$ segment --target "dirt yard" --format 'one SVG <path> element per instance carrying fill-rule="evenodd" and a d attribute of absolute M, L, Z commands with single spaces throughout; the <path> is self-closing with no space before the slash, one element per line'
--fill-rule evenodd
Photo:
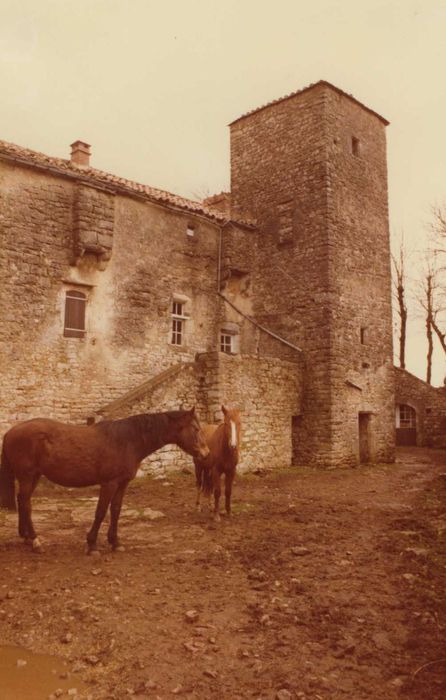
<path fill-rule="evenodd" d="M 95 491 L 65 490 L 42 484 L 34 497 L 35 521 L 46 545 L 43 554 L 34 554 L 16 537 L 16 515 L 0 513 L 0 642 L 65 657 L 72 680 L 83 679 L 89 689 L 77 698 L 105 699 L 148 698 L 300 700 L 428 700 L 443 700 L 446 696 L 446 546 L 446 453 L 419 449 L 400 452 L 396 465 L 334 471 L 289 470 L 278 473 L 239 477 L 234 488 L 234 518 L 213 528 L 206 508 L 202 514 L 195 514 L 193 474 L 180 473 L 165 480 L 137 479 L 130 486 L 121 518 L 121 535 L 126 551 L 111 554 L 105 542 L 105 526 L 100 534 L 100 556 L 89 557 L 84 554 L 84 535 L 93 515 Z"/>

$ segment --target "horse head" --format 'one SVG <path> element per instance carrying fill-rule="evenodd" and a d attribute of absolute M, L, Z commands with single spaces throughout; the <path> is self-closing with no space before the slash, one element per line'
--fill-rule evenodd
<path fill-rule="evenodd" d="M 239 410 L 235 409 L 229 409 L 222 405 L 221 407 L 224 417 L 224 421 L 226 440 L 228 445 L 232 450 L 239 449 L 240 445 L 240 431 L 241 423 Z"/>
<path fill-rule="evenodd" d="M 173 433 L 173 437 L 172 441 L 187 453 L 196 458 L 204 458 L 208 456 L 209 450 L 197 416 L 195 410 L 195 406 L 190 410 L 172 412 L 169 416 Z"/>

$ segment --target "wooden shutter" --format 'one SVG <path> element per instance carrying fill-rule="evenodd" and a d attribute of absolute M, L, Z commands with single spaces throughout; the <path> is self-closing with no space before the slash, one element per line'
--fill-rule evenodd
<path fill-rule="evenodd" d="M 86 295 L 81 292 L 70 290 L 66 292 L 65 307 L 64 334 L 65 337 L 71 337 L 82 338 L 85 334 L 85 319 Z"/>

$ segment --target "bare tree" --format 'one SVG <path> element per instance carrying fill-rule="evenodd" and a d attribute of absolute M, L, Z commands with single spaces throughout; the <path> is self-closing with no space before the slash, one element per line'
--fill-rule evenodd
<path fill-rule="evenodd" d="M 441 258 L 446 255 L 446 213 L 445 208 L 438 205 L 432 206 L 432 221 L 430 226 L 432 235 L 432 246 L 434 254 L 439 256 Z M 444 261 L 442 261 L 442 267 L 444 267 Z"/>
<path fill-rule="evenodd" d="M 434 347 L 434 333 L 436 334 L 444 351 L 446 352 L 445 336 L 441 331 L 439 325 L 439 319 L 444 309 L 442 305 L 442 288 L 439 280 L 440 276 L 439 272 L 437 255 L 431 255 L 427 257 L 422 278 L 419 282 L 416 298 L 423 311 L 428 349 L 427 348 L 427 355 L 426 380 L 430 385 L 432 377 L 432 359 Z"/>
<path fill-rule="evenodd" d="M 434 280 L 432 270 L 429 268 L 424 280 L 424 301 L 426 334 L 428 346 L 426 372 L 426 382 L 431 385 L 432 373 L 433 338 L 432 324 L 434 311 L 433 310 L 434 306 L 433 293 Z"/>
<path fill-rule="evenodd" d="M 399 365 L 403 370 L 405 367 L 405 355 L 406 345 L 407 323 L 406 285 L 407 281 L 406 269 L 407 253 L 403 239 L 401 238 L 396 256 L 392 252 L 393 280 L 393 292 L 399 317 Z"/>
<path fill-rule="evenodd" d="M 446 310 L 446 212 L 445 207 L 437 205 L 432 208 L 432 213 L 433 217 L 431 227 L 431 231 L 432 235 L 431 244 L 432 257 L 435 261 L 435 287 L 434 291 L 437 299 L 431 324 L 443 350 L 446 355 L 446 318 L 445 314 Z"/>

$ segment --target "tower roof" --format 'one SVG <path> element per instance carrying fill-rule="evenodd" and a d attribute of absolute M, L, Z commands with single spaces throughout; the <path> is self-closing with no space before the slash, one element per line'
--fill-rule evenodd
<path fill-rule="evenodd" d="M 302 94 L 319 86 L 325 86 L 330 88 L 340 95 L 345 97 L 352 101 L 371 114 L 375 116 L 386 126 L 390 123 L 387 120 L 375 111 L 369 108 L 352 96 L 329 82 L 324 80 L 319 81 L 299 90 L 284 96 L 252 110 L 242 115 L 230 123 L 229 126 L 231 126 L 251 115 L 269 107 Z"/>

